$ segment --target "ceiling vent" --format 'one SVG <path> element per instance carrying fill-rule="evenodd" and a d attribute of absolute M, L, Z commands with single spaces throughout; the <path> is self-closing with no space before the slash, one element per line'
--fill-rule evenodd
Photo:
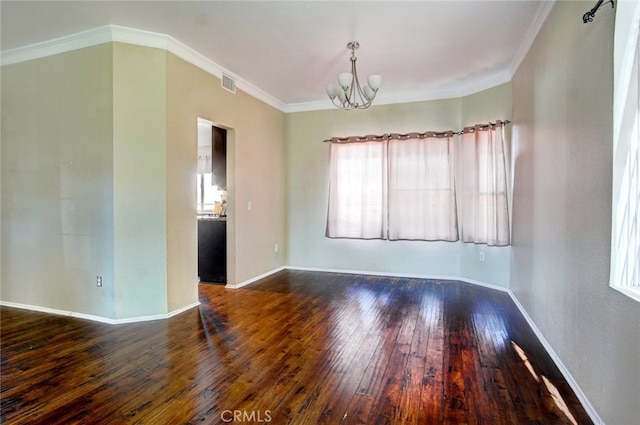
<path fill-rule="evenodd" d="M 222 77 L 222 81 L 221 83 L 223 88 L 232 93 L 236 93 L 236 87 L 235 80 L 227 75 L 223 74 Z"/>

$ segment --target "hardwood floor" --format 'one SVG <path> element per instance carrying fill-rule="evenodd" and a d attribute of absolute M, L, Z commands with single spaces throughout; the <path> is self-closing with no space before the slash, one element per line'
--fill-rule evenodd
<path fill-rule="evenodd" d="M 392 278 L 284 270 L 250 286 L 235 290 L 213 285 L 199 285 L 201 306 L 167 320 L 123 325 L 107 325 L 76 319 L 1 307 L 1 418 L 3 424 L 192 424 L 197 423 L 358 424 L 591 424 L 589 417 L 507 294 L 461 282 Z"/>

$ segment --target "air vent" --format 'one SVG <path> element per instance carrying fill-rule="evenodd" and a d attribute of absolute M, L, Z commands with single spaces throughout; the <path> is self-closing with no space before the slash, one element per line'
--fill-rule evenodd
<path fill-rule="evenodd" d="M 222 87 L 232 93 L 235 93 L 236 89 L 235 80 L 228 76 L 224 74 L 223 73 L 222 80 Z"/>

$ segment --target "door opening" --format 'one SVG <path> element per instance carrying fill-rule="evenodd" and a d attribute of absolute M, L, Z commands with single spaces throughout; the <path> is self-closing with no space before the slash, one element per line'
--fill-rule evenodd
<path fill-rule="evenodd" d="M 198 274 L 200 283 L 227 284 L 227 220 L 228 216 L 227 195 L 227 130 L 217 126 L 209 121 L 198 118 L 198 164 L 197 187 L 198 233 Z"/>

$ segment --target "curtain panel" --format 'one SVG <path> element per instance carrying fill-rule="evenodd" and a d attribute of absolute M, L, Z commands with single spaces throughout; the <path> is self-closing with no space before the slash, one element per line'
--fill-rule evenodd
<path fill-rule="evenodd" d="M 388 240 L 430 240 L 455 241 L 459 240 L 456 210 L 456 197 L 452 149 L 454 140 L 451 136 L 439 137 L 418 136 L 412 134 L 405 138 L 389 140 L 389 167 L 388 204 L 389 223 Z"/>
<path fill-rule="evenodd" d="M 413 133 L 408 135 L 396 135 L 348 139 L 331 145 L 330 181 L 326 236 L 333 238 L 385 239 L 396 240 L 434 240 L 455 241 L 459 239 L 457 222 L 452 133 L 431 135 Z"/>
<path fill-rule="evenodd" d="M 331 143 L 331 152 L 329 200 L 326 231 L 326 236 L 333 238 L 387 239 L 387 138 L 343 143 Z"/>
<path fill-rule="evenodd" d="M 478 127 L 470 129 L 462 133 L 462 148 L 461 216 L 462 240 L 466 242 L 486 244 L 490 246 L 505 246 L 510 244 L 510 232 L 507 189 L 507 180 L 505 150 L 504 145 L 504 127 L 498 124 L 485 127 Z"/>

